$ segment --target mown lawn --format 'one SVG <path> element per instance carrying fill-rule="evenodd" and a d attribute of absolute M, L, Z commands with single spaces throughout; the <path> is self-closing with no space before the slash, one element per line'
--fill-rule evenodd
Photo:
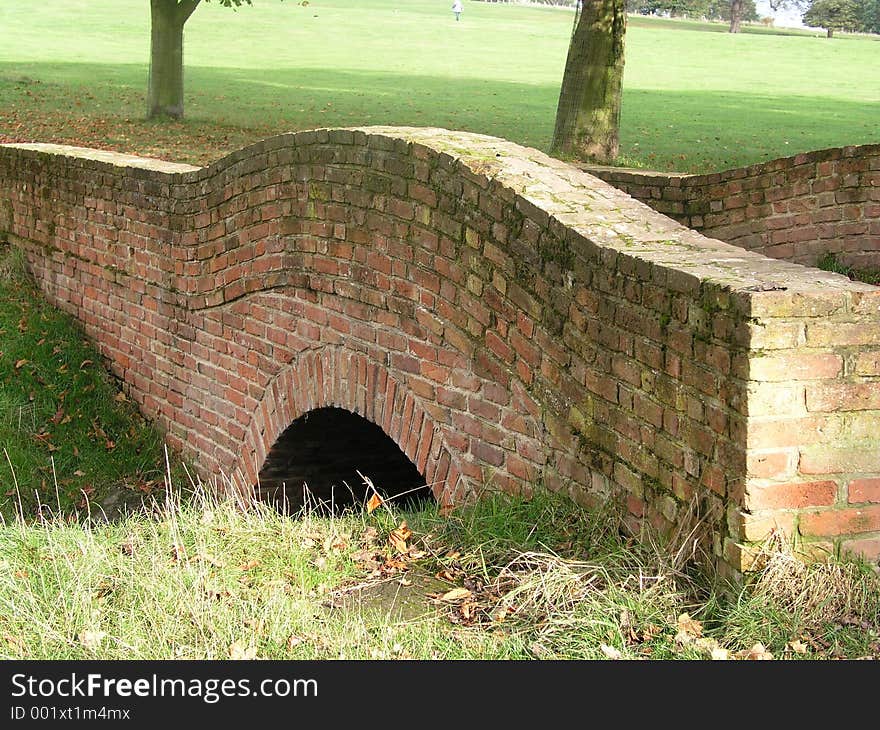
<path fill-rule="evenodd" d="M 379 124 L 440 126 L 496 135 L 544 150 L 549 146 L 572 19 L 566 9 L 469 2 L 459 24 L 445 5 L 431 0 L 316 0 L 308 4 L 264 0 L 234 12 L 215 3 L 201 5 L 186 26 L 186 122 L 158 124 L 144 121 L 149 45 L 149 3 L 108 0 L 49 0 L 39 3 L 0 4 L 0 135 L 3 139 L 53 141 L 82 144 L 201 164 L 263 137 L 292 129 Z M 724 34 L 722 25 L 632 17 L 627 34 L 620 164 L 693 172 L 722 169 L 824 147 L 873 142 L 880 140 L 880 73 L 880 36 L 841 36 L 830 40 L 810 33 L 749 28 L 739 35 Z"/>

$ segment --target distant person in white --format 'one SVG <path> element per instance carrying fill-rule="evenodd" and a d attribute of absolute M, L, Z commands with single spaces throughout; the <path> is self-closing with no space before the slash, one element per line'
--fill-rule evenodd
<path fill-rule="evenodd" d="M 456 21 L 459 21 L 463 8 L 462 4 L 459 0 L 455 0 L 452 6 L 452 10 L 455 16 Z"/>

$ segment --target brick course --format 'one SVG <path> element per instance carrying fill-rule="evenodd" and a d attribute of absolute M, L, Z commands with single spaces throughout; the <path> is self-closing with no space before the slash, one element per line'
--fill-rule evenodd
<path fill-rule="evenodd" d="M 839 262 L 861 268 L 880 269 L 880 145 L 874 144 L 821 150 L 716 173 L 692 175 L 589 166 L 583 168 L 668 216 L 704 234 L 771 257 L 813 266 L 826 254 L 835 254 Z"/>
<path fill-rule="evenodd" d="M 291 421 L 315 408 L 336 405 L 379 424 L 417 466 L 443 504 L 456 505 L 487 485 L 528 494 L 537 485 L 565 492 L 584 505 L 614 498 L 628 510 L 633 531 L 643 520 L 670 532 L 696 515 L 707 528 L 705 547 L 720 572 L 734 576 L 749 566 L 742 546 L 778 528 L 815 542 L 876 557 L 880 531 L 876 503 L 880 468 L 877 354 L 880 350 L 880 289 L 743 250 L 687 229 L 595 177 L 539 152 L 496 138 L 437 129 L 368 128 L 309 131 L 269 138 L 202 169 L 54 145 L 0 145 L 0 234 L 25 251 L 33 273 L 51 301 L 78 316 L 140 408 L 206 476 L 222 475 L 237 489 L 250 490 L 269 449 Z"/>

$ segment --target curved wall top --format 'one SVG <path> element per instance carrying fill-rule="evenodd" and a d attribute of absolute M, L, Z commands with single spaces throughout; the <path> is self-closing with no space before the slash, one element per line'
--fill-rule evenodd
<path fill-rule="evenodd" d="M 582 166 L 585 170 L 600 177 L 659 211 L 700 232 L 771 257 L 814 266 L 827 255 L 833 255 L 838 263 L 859 268 L 880 269 L 880 143 L 819 150 L 710 174 L 677 174 L 603 167 Z"/>
<path fill-rule="evenodd" d="M 439 129 L 374 127 L 309 131 L 269 138 L 200 170 L 48 145 L 0 146 L 0 231 L 26 250 L 32 269 L 51 300 L 77 314 L 141 407 L 202 470 L 249 486 L 280 431 L 303 412 L 329 404 L 349 409 L 382 426 L 419 468 L 441 499 L 454 504 L 485 485 L 517 492 L 543 485 L 587 504 L 612 498 L 624 505 L 633 530 L 644 519 L 669 532 L 698 517 L 706 529 L 704 548 L 721 570 L 735 573 L 748 565 L 747 545 L 775 527 L 802 535 L 809 547 L 880 555 L 880 290 L 837 275 L 775 260 L 702 236 L 573 166 L 498 138 Z"/>

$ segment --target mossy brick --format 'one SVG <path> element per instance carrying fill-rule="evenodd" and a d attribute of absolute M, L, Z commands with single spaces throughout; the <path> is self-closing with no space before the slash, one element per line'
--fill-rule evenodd
<path fill-rule="evenodd" d="M 609 488 L 595 479 L 617 471 L 618 483 L 652 482 L 657 493 L 640 508 L 645 519 L 667 527 L 679 517 L 675 496 L 742 501 L 747 469 L 759 463 L 746 448 L 747 435 L 767 425 L 758 416 L 805 415 L 807 386 L 813 406 L 865 383 L 876 374 L 870 346 L 843 341 L 849 335 L 865 338 L 878 312 L 869 287 L 786 267 L 691 233 L 551 158 L 499 140 L 440 130 L 368 128 L 357 130 L 320 130 L 266 140 L 203 171 L 133 170 L 74 158 L 1 148 L 0 171 L 30 154 L 43 186 L 72 178 L 70 189 L 94 201 L 92 219 L 80 227 L 76 212 L 48 211 L 30 187 L 15 191 L 16 230 L 59 305 L 83 308 L 86 286 L 93 302 L 105 302 L 82 316 L 117 365 L 132 360 L 105 286 L 157 313 L 173 299 L 176 308 L 152 323 L 155 349 L 136 364 L 141 404 L 176 436 L 209 469 L 234 467 L 235 442 L 250 439 L 242 453 L 264 454 L 298 409 L 271 407 L 279 391 L 265 387 L 281 371 L 288 400 L 306 410 L 329 398 L 358 412 L 375 413 L 426 475 L 449 474 L 439 494 L 458 498 L 491 472 L 510 490 L 535 473 L 528 464 L 558 464 L 559 485 L 584 504 Z M 802 470 L 820 466 L 814 456 L 861 450 L 872 410 L 817 411 L 809 418 L 783 419 L 797 436 L 783 470 L 758 471 L 762 478 L 802 484 L 833 482 L 834 471 L 811 477 Z M 787 362 L 806 329 L 829 339 L 814 355 L 840 356 L 848 368 L 816 380 L 804 360 L 788 370 L 788 378 L 749 383 L 757 338 L 742 337 L 748 317 L 761 317 L 766 349 Z M 235 377 L 236 392 L 261 405 L 246 414 L 235 396 L 204 405 L 212 420 L 189 441 L 184 437 L 194 421 L 181 394 L 199 374 L 174 370 L 199 330 L 211 333 L 211 346 L 198 350 L 216 382 Z M 791 196 L 804 191 L 785 180 L 785 163 L 711 176 L 714 195 L 742 196 L 751 220 L 726 223 L 730 236 L 761 238 L 749 229 L 770 207 L 757 191 L 785 188 Z M 119 215 L 135 218 L 118 243 L 149 249 L 149 256 L 117 266 L 114 239 Z M 690 178 L 673 178 L 665 203 L 694 202 L 711 192 Z M 841 474 L 851 500 L 876 472 L 861 456 Z M 574 424 L 583 434 L 529 423 L 588 403 Z M 204 307 L 219 305 L 225 292 L 239 318 L 219 328 Z M 793 222 L 822 203 L 791 197 L 784 212 Z M 210 273 L 193 255 L 211 226 L 219 247 L 206 253 Z M 467 393 L 481 393 L 478 422 L 461 421 Z M 529 409 L 503 410 L 523 383 L 528 390 Z M 663 174 L 641 180 L 649 196 L 664 195 Z M 791 256 L 804 256 L 799 233 L 784 244 Z M 859 202 L 845 206 L 845 219 L 861 224 Z M 699 423 L 687 421 L 688 404 L 703 402 Z M 289 343 L 299 354 L 274 362 Z M 709 520 L 723 534 L 723 509 Z M 823 331 L 816 318 L 839 314 Z M 438 440 L 426 421 L 443 422 Z M 185 313 L 186 331 L 169 324 Z M 862 332 L 833 325 L 868 324 Z M 827 444 L 817 442 L 818 426 L 825 429 Z M 176 291 L 164 291 L 173 270 Z M 802 475 L 789 474 L 796 457 Z M 773 307 L 754 306 L 766 295 Z M 271 289 L 270 299 L 248 306 Z M 58 247 L 41 254 L 44 241 Z"/>

